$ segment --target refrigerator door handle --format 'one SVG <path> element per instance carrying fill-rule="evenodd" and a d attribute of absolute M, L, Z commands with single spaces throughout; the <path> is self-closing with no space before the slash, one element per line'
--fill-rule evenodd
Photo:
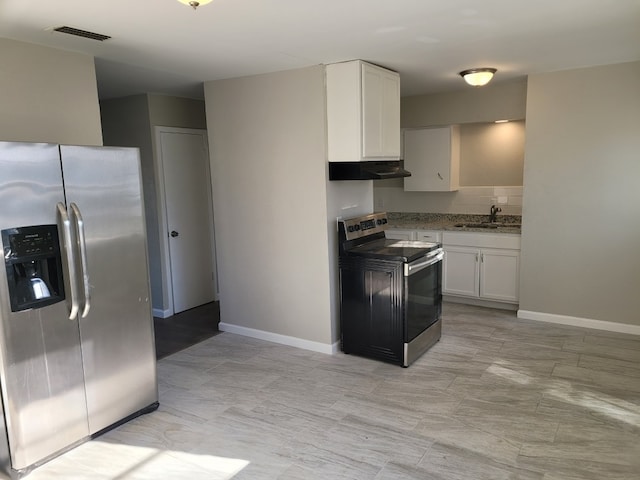
<path fill-rule="evenodd" d="M 91 307 L 90 286 L 89 278 L 85 236 L 84 227 L 84 222 L 79 208 L 76 203 L 71 203 L 70 206 L 75 222 L 76 237 L 80 253 L 80 266 L 82 278 L 82 282 L 84 297 L 84 305 L 81 313 L 81 317 L 84 318 L 88 315 Z"/>
<path fill-rule="evenodd" d="M 67 303 L 69 310 L 69 319 L 73 320 L 77 317 L 79 308 L 78 297 L 78 287 L 75 262 L 72 239 L 71 224 L 65 205 L 59 201 L 56 206 L 61 224 L 59 227 L 62 233 L 63 245 L 61 249 L 65 266 L 66 266 L 65 287 L 69 295 L 70 299 Z"/>

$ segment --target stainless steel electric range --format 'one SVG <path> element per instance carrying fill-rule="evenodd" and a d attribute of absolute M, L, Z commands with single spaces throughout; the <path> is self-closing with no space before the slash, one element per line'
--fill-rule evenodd
<path fill-rule="evenodd" d="M 386 213 L 376 213 L 338 221 L 341 306 L 341 345 L 344 352 L 382 360 L 407 367 L 441 338 L 442 270 L 443 249 L 436 243 L 387 239 L 384 234 L 388 221 Z"/>

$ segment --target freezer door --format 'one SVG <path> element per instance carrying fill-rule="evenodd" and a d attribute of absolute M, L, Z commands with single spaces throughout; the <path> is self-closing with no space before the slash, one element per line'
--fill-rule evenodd
<path fill-rule="evenodd" d="M 86 268 L 79 276 L 84 277 L 80 291 L 87 289 L 86 295 L 80 294 L 80 333 L 85 375 L 86 392 L 90 431 L 93 434 L 156 402 L 158 398 L 157 389 L 155 349 L 149 287 L 146 241 L 138 149 L 125 148 L 61 146 L 61 153 L 67 202 L 73 224 L 81 219 L 78 231 L 84 234 L 84 241 L 79 237 L 78 254 Z"/>
<path fill-rule="evenodd" d="M 11 467 L 16 470 L 22 470 L 89 436 L 79 335 L 78 322 L 70 320 L 66 301 L 42 307 L 12 312 L 8 295 L 8 281 L 6 267 L 3 261 L 0 276 L 0 380 L 4 421 L 0 421 L 0 429 L 7 429 L 0 433 L 0 443 L 8 441 Z M 58 145 L 0 142 L 0 230 L 35 225 L 54 225 L 58 222 L 56 204 L 64 200 Z M 6 472 L 9 468 L 8 458 L 2 458 L 2 466 Z"/>

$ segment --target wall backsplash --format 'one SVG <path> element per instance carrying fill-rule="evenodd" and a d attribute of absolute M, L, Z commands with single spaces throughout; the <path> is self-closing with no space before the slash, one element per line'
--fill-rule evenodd
<path fill-rule="evenodd" d="M 488 214 L 491 206 L 495 204 L 501 208 L 504 215 L 522 215 L 522 186 L 485 186 L 461 187 L 457 192 L 405 192 L 400 181 L 392 183 L 391 179 L 374 183 L 374 207 L 376 211 L 464 214 Z"/>

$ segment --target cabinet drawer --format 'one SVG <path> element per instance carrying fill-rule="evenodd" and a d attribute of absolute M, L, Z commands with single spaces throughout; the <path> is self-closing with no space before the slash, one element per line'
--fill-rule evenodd
<path fill-rule="evenodd" d="M 406 240 L 415 240 L 415 231 L 413 230 L 402 229 L 398 229 L 392 228 L 394 229 L 385 229 L 385 237 L 389 239 Z"/>
<path fill-rule="evenodd" d="M 444 231 L 442 243 L 445 245 L 466 246 L 481 248 L 493 248 L 512 249 L 519 250 L 521 243 L 521 236 L 518 234 L 503 234 L 472 232 L 456 232 Z"/>
<path fill-rule="evenodd" d="M 442 243 L 442 231 L 432 230 L 416 230 L 416 240 L 421 241 L 438 243 Z"/>

